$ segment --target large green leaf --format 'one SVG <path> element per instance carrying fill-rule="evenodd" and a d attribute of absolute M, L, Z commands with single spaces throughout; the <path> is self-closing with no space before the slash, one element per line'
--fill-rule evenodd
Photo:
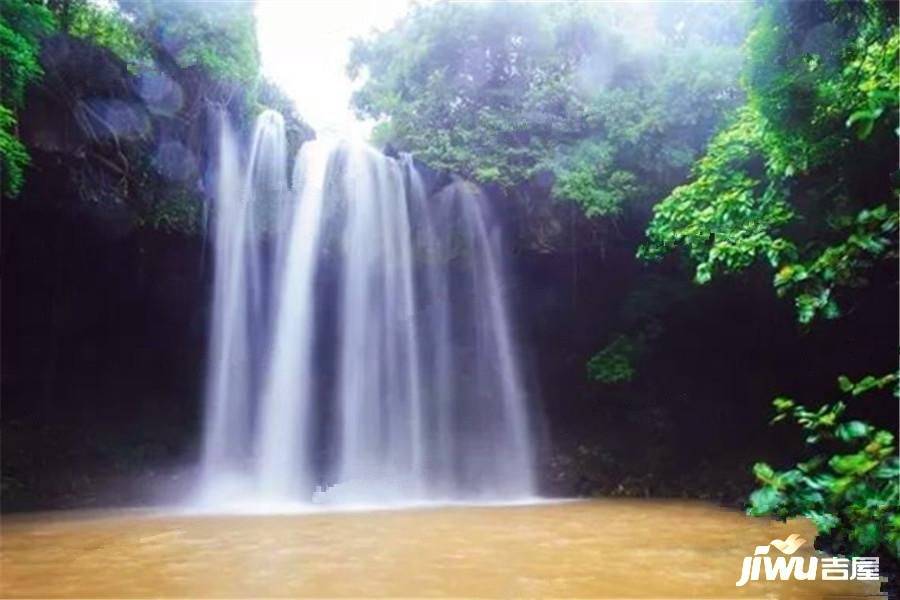
<path fill-rule="evenodd" d="M 862 475 L 868 472 L 878 465 L 878 461 L 873 459 L 864 452 L 844 455 L 836 455 L 831 458 L 828 465 L 838 473 L 844 475 Z"/>
<path fill-rule="evenodd" d="M 785 497 L 783 493 L 770 486 L 765 486 L 753 492 L 750 497 L 750 507 L 749 511 L 751 515 L 759 516 L 773 513 L 783 504 Z"/>
<path fill-rule="evenodd" d="M 857 420 L 855 421 L 851 421 L 838 425 L 835 431 L 835 435 L 840 439 L 844 441 L 849 441 L 865 437 L 874 429 L 866 423 Z"/>

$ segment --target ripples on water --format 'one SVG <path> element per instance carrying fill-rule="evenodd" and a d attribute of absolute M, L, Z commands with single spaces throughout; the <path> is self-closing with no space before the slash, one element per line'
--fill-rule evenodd
<path fill-rule="evenodd" d="M 795 532 L 812 541 L 815 533 L 808 522 L 781 524 L 698 503 L 611 500 L 499 507 L 449 507 L 367 512 L 327 512 L 286 515 L 180 515 L 133 511 L 66 512 L 4 517 L 2 525 L 2 596 L 12 598 L 87 597 L 290 597 L 305 596 L 654 597 L 679 598 L 720 597 L 815 598 L 877 595 L 878 583 L 840 582 L 758 582 L 735 588 L 742 560 L 754 547 Z M 810 555 L 809 543 L 797 555 Z"/>

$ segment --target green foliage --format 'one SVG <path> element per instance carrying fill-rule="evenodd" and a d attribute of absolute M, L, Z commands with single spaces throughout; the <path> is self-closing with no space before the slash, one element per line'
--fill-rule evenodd
<path fill-rule="evenodd" d="M 738 272 L 763 259 L 776 269 L 774 284 L 780 295 L 794 297 L 799 322 L 808 323 L 819 314 L 831 319 L 841 314 L 835 293 L 841 288 L 865 284 L 864 272 L 878 259 L 895 257 L 898 216 L 895 202 L 884 204 L 890 189 L 872 189 L 871 180 L 889 181 L 885 170 L 895 168 L 888 145 L 894 146 L 900 81 L 896 76 L 900 33 L 880 2 L 838 4 L 833 7 L 783 4 L 767 4 L 749 38 L 750 64 L 745 83 L 749 100 L 728 126 L 712 140 L 704 157 L 694 166 L 693 181 L 677 188 L 657 206 L 647 231 L 648 241 L 639 251 L 640 258 L 656 259 L 681 246 L 696 263 L 695 281 L 705 283 L 717 273 Z M 812 28 L 835 34 L 818 52 L 802 52 L 798 45 Z"/>
<path fill-rule="evenodd" d="M 842 375 L 838 379 L 839 386 L 843 392 L 850 393 L 854 398 L 871 390 L 880 390 L 892 384 L 896 386 L 898 382 L 898 376 L 892 373 L 881 377 L 877 377 L 870 375 L 857 382 L 853 382 L 847 377 Z M 894 394 L 900 398 L 900 389 L 895 387 Z"/>
<path fill-rule="evenodd" d="M 637 341 L 621 334 L 614 340 L 590 359 L 587 364 L 588 375 L 591 379 L 605 383 L 618 383 L 630 381 L 636 372 L 633 364 L 635 357 L 639 352 L 641 344 Z"/>
<path fill-rule="evenodd" d="M 794 212 L 786 201 L 782 181 L 764 181 L 759 170 L 759 152 L 766 144 L 766 128 L 758 113 L 749 108 L 740 110 L 734 123 L 713 139 L 706 154 L 694 168 L 695 179 L 690 183 L 675 189 L 671 195 L 654 207 L 654 217 L 646 231 L 650 242 L 639 249 L 638 256 L 649 259 L 659 258 L 677 245 L 683 245 L 697 263 L 695 279 L 698 283 L 707 283 L 715 271 L 734 272 L 748 267 L 760 256 L 778 257 L 786 242 L 772 233 L 793 218 Z"/>
<path fill-rule="evenodd" d="M 174 64 L 183 69 L 197 66 L 219 81 L 255 86 L 259 73 L 259 62 L 252 2 L 209 3 L 195 0 L 169 0 L 162 2 L 151 0 L 117 0 L 112 4 L 103 4 L 88 0 L 57 0 L 49 2 L 67 33 L 111 50 L 135 72 L 144 67 L 152 67 L 155 60 Z"/>
<path fill-rule="evenodd" d="M 4 105 L 13 110 L 21 108 L 24 98 L 25 89 L 30 82 L 42 75 L 42 70 L 39 62 L 40 38 L 54 30 L 55 22 L 52 13 L 42 5 L 24 0 L 0 0 L 0 55 L 3 65 L 0 90 L 0 99 Z"/>
<path fill-rule="evenodd" d="M 839 293 L 868 283 L 868 273 L 879 260 L 896 257 L 898 214 L 889 175 L 896 167 L 897 110 L 900 81 L 897 76 L 900 41 L 896 19 L 882 2 L 765 3 L 747 42 L 748 66 L 744 82 L 748 101 L 708 146 L 705 156 L 694 165 L 692 181 L 679 187 L 655 207 L 639 257 L 656 260 L 676 248 L 682 248 L 696 265 L 695 282 L 704 284 L 718 274 L 738 272 L 764 260 L 775 270 L 773 285 L 779 296 L 793 297 L 799 323 L 808 324 L 817 316 L 840 317 Z M 837 551 L 860 555 L 875 552 L 898 556 L 900 525 L 897 452 L 893 434 L 861 420 L 844 420 L 845 403 L 838 401 L 813 410 L 784 397 L 775 399 L 775 422 L 791 419 L 804 430 L 811 457 L 781 473 L 760 462 L 753 469 L 762 486 L 750 496 L 750 515 L 809 516 Z M 896 383 L 896 374 L 853 382 L 842 376 L 841 389 L 855 397 Z"/>
<path fill-rule="evenodd" d="M 348 71 L 354 78 L 366 70 L 368 77 L 353 99 L 360 115 L 389 119 L 394 144 L 416 152 L 420 159 L 435 167 L 471 176 L 477 173 L 486 181 L 508 185 L 528 178 L 537 163 L 550 152 L 549 143 L 572 127 L 566 113 L 579 111 L 576 98 L 566 92 L 571 66 L 562 65 L 577 48 L 557 48 L 557 43 L 567 43 L 556 31 L 561 11 L 554 10 L 552 17 L 532 6 L 438 4 L 418 7 L 394 29 L 369 40 L 355 42 Z"/>
<path fill-rule="evenodd" d="M 659 44 L 647 44 L 619 25 L 618 8 L 606 5 L 437 4 L 418 7 L 392 30 L 354 44 L 349 70 L 352 77 L 365 77 L 353 100 L 360 115 L 382 120 L 375 139 L 414 152 L 424 163 L 484 182 L 512 188 L 544 174 L 553 175 L 552 197 L 577 203 L 589 217 L 618 216 L 631 201 L 664 193 L 683 175 L 725 110 L 737 102 L 738 35 L 726 34 L 721 27 L 726 18 L 692 29 L 677 9 L 655 15 L 663 32 Z M 721 12 L 733 17 L 737 10 Z"/>
<path fill-rule="evenodd" d="M 685 301 L 695 292 L 692 286 L 678 279 L 652 274 L 642 278 L 627 295 L 623 303 L 621 312 L 617 319 L 620 332 L 613 337 L 613 341 L 593 356 L 587 364 L 588 377 L 593 380 L 608 384 L 631 382 L 635 380 L 641 363 L 653 349 L 653 342 L 663 333 L 666 313 L 676 305 Z"/>
<path fill-rule="evenodd" d="M 16 114 L 22 107 L 27 86 L 43 74 L 39 61 L 40 39 L 55 29 L 55 21 L 51 12 L 40 4 L 23 0 L 0 0 L 0 89 L 0 164 L 3 196 L 15 196 L 23 185 L 23 172 L 29 161 L 28 152 L 16 136 Z"/>
<path fill-rule="evenodd" d="M 132 23 L 121 13 L 111 7 L 98 5 L 86 0 L 71 5 L 68 9 L 68 33 L 75 37 L 86 39 L 111 51 L 126 63 L 130 71 L 136 72 L 142 67 L 150 64 L 151 57 L 148 45 L 136 32 Z"/>
<path fill-rule="evenodd" d="M 2 191 L 4 196 L 8 195 L 13 196 L 20 190 L 24 180 L 24 169 L 29 162 L 30 158 L 25 147 L 14 134 L 15 126 L 15 118 L 10 110 L 0 104 L 0 156 L 2 158 Z"/>
<path fill-rule="evenodd" d="M 572 156 L 556 166 L 556 175 L 552 191 L 553 197 L 576 201 L 588 217 L 619 215 L 626 200 L 636 196 L 639 190 L 635 174 L 629 171 L 616 169 L 614 163 L 615 150 L 611 144 L 589 141 L 581 144 L 574 152 Z"/>
<path fill-rule="evenodd" d="M 837 318 L 841 313 L 833 295 L 838 286 L 859 287 L 868 283 L 864 273 L 877 259 L 896 256 L 895 248 L 898 225 L 898 213 L 896 208 L 881 205 L 873 209 L 863 209 L 854 216 L 848 237 L 839 243 L 826 247 L 807 261 L 784 264 L 776 273 L 774 283 L 779 296 L 794 295 L 798 321 L 808 323 L 819 313 L 828 318 Z"/>
<path fill-rule="evenodd" d="M 198 90 L 215 98 L 228 97 L 236 112 L 250 119 L 266 104 L 282 110 L 289 121 L 288 138 L 294 146 L 311 135 L 308 128 L 292 111 L 292 105 L 277 89 L 259 78 L 259 65 L 252 3 L 210 3 L 194 0 L 155 1 L 151 0 L 118 0 L 109 3 L 92 0 L 0 0 L 0 56 L 3 60 L 0 123 L 4 195 L 13 195 L 21 188 L 29 155 L 16 132 L 16 115 L 23 105 L 27 85 L 42 74 L 39 58 L 41 38 L 60 29 L 66 34 L 112 51 L 134 75 L 163 72 L 185 90 Z M 169 230 L 194 231 L 199 223 L 201 203 L 196 193 L 197 181 L 169 182 L 152 164 L 153 149 L 146 139 L 115 139 L 113 144 L 95 138 L 85 154 L 91 159 L 74 162 L 70 169 L 72 183 L 84 203 L 112 211 L 126 210 L 141 225 Z M 54 90 L 61 99 L 70 100 L 69 90 Z M 197 115 L 177 115 L 181 118 L 195 119 Z"/>
<path fill-rule="evenodd" d="M 172 60 L 181 68 L 197 66 L 208 72 L 215 80 L 251 85 L 256 84 L 259 73 L 259 60 L 252 3 L 236 2 L 210 3 L 187 0 L 171 0 L 164 2 L 149 0 L 118 0 L 118 6 L 136 34 L 148 47 L 157 60 Z"/>
<path fill-rule="evenodd" d="M 139 219 L 139 224 L 161 230 L 188 234 L 196 231 L 200 225 L 202 203 L 202 199 L 184 189 L 175 189 L 158 199 L 144 213 Z"/>
<path fill-rule="evenodd" d="M 749 513 L 753 515 L 773 515 L 783 519 L 801 516 L 808 517 L 816 526 L 820 534 L 829 538 L 837 551 L 854 555 L 864 555 L 876 552 L 900 557 L 900 469 L 894 435 L 863 421 L 844 419 L 847 405 L 841 401 L 825 404 L 815 411 L 786 398 L 778 398 L 773 402 L 776 412 L 773 422 L 791 419 L 805 432 L 810 454 L 804 461 L 785 471 L 776 471 L 766 463 L 757 463 L 753 470 L 761 486 L 751 495 Z M 843 376 L 839 380 L 841 390 L 856 396 L 897 383 L 897 375 L 892 373 L 882 377 L 868 376 L 856 384 Z"/>

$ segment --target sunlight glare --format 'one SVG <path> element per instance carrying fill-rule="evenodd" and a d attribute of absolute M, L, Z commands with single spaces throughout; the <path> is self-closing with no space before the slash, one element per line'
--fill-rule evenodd
<path fill-rule="evenodd" d="M 346 74 L 345 68 L 353 37 L 363 36 L 373 31 L 387 29 L 408 11 L 412 3 L 408 0 L 310 1 L 296 2 L 285 0 L 258 0 L 256 10 L 258 40 L 264 74 L 283 89 L 295 102 L 300 114 L 316 131 L 319 136 L 336 136 L 367 139 L 374 122 L 358 120 L 349 105 L 354 86 Z"/>

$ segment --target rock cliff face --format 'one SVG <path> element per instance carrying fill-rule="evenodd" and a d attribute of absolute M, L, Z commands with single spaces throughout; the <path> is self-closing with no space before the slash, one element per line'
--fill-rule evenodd
<path fill-rule="evenodd" d="M 20 195 L 3 200 L 2 233 L 3 310 L 2 355 L 2 436 L 4 509 L 129 501 L 129 497 L 92 498 L 109 480 L 143 478 L 190 459 L 200 423 L 210 268 L 206 231 L 208 166 L 215 148 L 209 107 L 227 110 L 238 129 L 246 136 L 254 118 L 246 90 L 213 80 L 199 67 L 182 68 L 162 56 L 135 72 L 108 50 L 62 33 L 44 40 L 41 57 L 44 77 L 29 89 L 18 132 L 32 158 Z M 255 99 L 285 112 L 292 153 L 315 134 L 266 87 Z"/>
<path fill-rule="evenodd" d="M 198 439 L 202 406 L 211 269 L 206 235 L 207 169 L 212 153 L 209 106 L 225 108 L 245 137 L 253 123 L 243 89 L 212 80 L 200 69 L 178 67 L 161 56 L 149 67 L 134 73 L 110 51 L 60 34 L 45 42 L 42 58 L 45 77 L 29 91 L 19 130 L 33 159 L 20 197 L 3 200 L 0 240 L 3 320 L 0 374 L 3 511 L 25 507 L 125 503 L 148 498 L 146 489 L 106 484 L 123 478 L 145 481 L 153 489 L 166 487 L 157 475 L 190 462 Z M 509 293 L 530 385 L 546 417 L 541 456 L 543 488 L 552 494 L 593 493 L 668 495 L 722 493 L 725 474 L 765 456 L 760 449 L 784 447 L 777 431 L 768 428 L 768 398 L 787 392 L 825 398 L 834 393 L 828 373 L 865 373 L 873 357 L 890 355 L 894 342 L 879 333 L 895 299 L 874 292 L 827 333 L 813 333 L 805 343 L 794 334 L 793 308 L 772 295 L 769 275 L 757 272 L 750 281 L 727 280 L 694 289 L 687 300 L 665 287 L 678 310 L 650 315 L 666 322 L 634 385 L 604 385 L 587 379 L 586 361 L 631 321 L 642 324 L 647 297 L 629 295 L 664 277 L 687 282 L 676 257 L 660 266 L 648 266 L 633 259 L 646 223 L 646 213 L 618 221 L 586 219 L 575 205 L 550 201 L 547 181 L 538 181 L 528 188 L 507 192 L 487 190 L 500 226 L 514 245 Z M 313 133 L 274 95 L 258 99 L 286 115 L 291 156 Z M 431 193 L 450 182 L 450 175 L 421 168 Z M 752 486 L 743 470 L 725 495 L 738 497 Z M 103 488 L 121 492 L 113 498 L 92 495 Z M 897 275 L 892 268 L 878 277 L 889 283 Z M 847 360 L 845 347 L 864 347 Z"/>
<path fill-rule="evenodd" d="M 108 50 L 61 33 L 45 40 L 40 60 L 45 74 L 40 83 L 31 87 L 21 119 L 20 134 L 33 157 L 22 202 L 54 202 L 59 209 L 93 212 L 98 218 L 114 220 L 127 227 L 144 226 L 192 233 L 202 229 L 206 214 L 206 175 L 214 147 L 209 115 L 213 107 L 226 109 L 241 130 L 251 127 L 255 101 L 243 87 L 214 80 L 200 67 L 181 68 L 162 53 L 149 65 L 133 67 L 137 72 L 130 72 L 126 64 Z M 315 136 L 313 131 L 288 110 L 289 141 L 294 152 L 302 142 Z M 52 173 L 56 193 L 48 194 L 46 174 Z M 259 99 L 264 104 L 268 100 L 265 87 Z"/>

